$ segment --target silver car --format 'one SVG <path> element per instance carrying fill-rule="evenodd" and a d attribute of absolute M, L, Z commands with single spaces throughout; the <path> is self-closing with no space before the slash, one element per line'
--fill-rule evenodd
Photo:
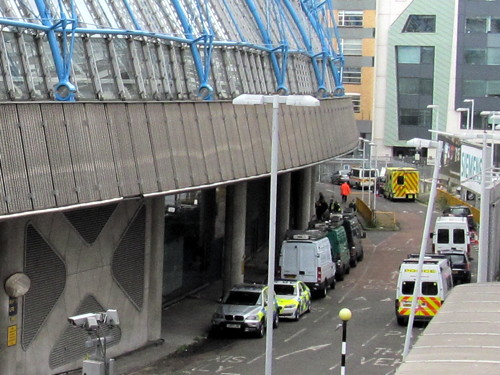
<path fill-rule="evenodd" d="M 212 318 L 212 328 L 214 333 L 220 333 L 226 331 L 246 333 L 253 333 L 260 337 L 264 336 L 266 328 L 266 316 L 268 305 L 268 289 L 266 285 L 258 284 L 240 284 L 233 287 L 224 298 Z M 273 309 L 273 328 L 277 328 L 279 323 L 278 306 L 275 298 L 271 306 Z"/>

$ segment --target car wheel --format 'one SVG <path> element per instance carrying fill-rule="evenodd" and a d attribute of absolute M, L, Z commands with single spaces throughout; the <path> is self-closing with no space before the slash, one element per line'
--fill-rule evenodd
<path fill-rule="evenodd" d="M 260 325 L 257 331 L 257 337 L 259 338 L 263 338 L 265 334 L 265 326 L 264 321 L 261 321 Z"/>
<path fill-rule="evenodd" d="M 350 265 L 350 263 L 345 269 L 345 273 L 347 276 L 350 272 L 350 267 L 351 269 Z"/>
<path fill-rule="evenodd" d="M 297 308 L 294 314 L 293 320 L 294 319 L 296 321 L 298 321 L 299 320 L 301 315 L 300 316 L 299 308 Z"/>
<path fill-rule="evenodd" d="M 327 294 L 327 285 L 329 285 L 325 282 L 327 281 L 325 281 L 322 287 L 318 292 L 319 299 L 320 298 L 325 298 Z"/>
<path fill-rule="evenodd" d="M 357 257 L 352 257 L 350 260 L 350 264 L 351 268 L 353 268 L 357 267 Z"/>
<path fill-rule="evenodd" d="M 358 256 L 357 261 L 358 259 L 358 262 L 363 260 L 364 256 L 364 251 L 363 248 Z"/>
<path fill-rule="evenodd" d="M 336 281 L 335 278 L 332 280 L 332 284 L 331 282 L 330 287 L 332 290 L 335 289 L 336 285 Z"/>
<path fill-rule="evenodd" d="M 307 307 L 305 311 L 306 313 L 310 313 L 311 311 L 311 301 L 307 301 Z"/>
<path fill-rule="evenodd" d="M 339 270 L 341 271 L 336 273 L 335 278 L 338 281 L 342 281 L 344 280 L 345 272 L 345 266 L 343 266 L 341 270 Z"/>
<path fill-rule="evenodd" d="M 273 323 L 273 327 L 274 329 L 278 328 L 279 324 L 279 318 L 278 314 L 275 314 L 274 317 Z"/>
<path fill-rule="evenodd" d="M 404 317 L 398 316 L 397 317 L 397 322 L 399 326 L 404 326 L 408 324 L 408 322 Z"/>

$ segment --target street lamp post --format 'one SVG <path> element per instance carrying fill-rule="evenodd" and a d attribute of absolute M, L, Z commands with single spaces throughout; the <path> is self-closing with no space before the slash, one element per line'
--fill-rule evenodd
<path fill-rule="evenodd" d="M 339 316 L 342 321 L 342 338 L 341 361 L 341 375 L 345 375 L 346 373 L 346 365 L 347 343 L 347 322 L 352 318 L 352 314 L 351 310 L 347 308 L 344 308 L 339 311 Z"/>
<path fill-rule="evenodd" d="M 416 308 L 420 291 L 419 286 L 421 282 L 421 277 L 426 249 L 427 245 L 427 241 L 430 235 L 430 227 L 435 200 L 437 193 L 437 184 L 441 162 L 441 158 L 443 147 L 443 141 L 433 141 L 416 138 L 407 141 L 407 145 L 419 148 L 426 147 L 437 147 L 436 162 L 434 166 L 431 188 L 422 237 L 418 263 L 416 280 L 414 285 L 413 296 L 406 334 L 403 354 L 403 358 L 405 358 L 409 351 Z"/>
<path fill-rule="evenodd" d="M 427 108 L 432 110 L 432 114 L 433 113 L 435 112 L 436 116 L 435 125 L 430 127 L 435 129 L 433 130 L 440 130 L 438 129 L 439 125 L 439 105 L 433 104 L 429 104 L 431 105 L 427 105 Z M 436 137 L 435 133 L 432 133 L 432 138 L 435 139 L 436 139 Z M 433 118 L 434 120 L 434 115 Z"/>
<path fill-rule="evenodd" d="M 375 219 L 376 202 L 377 192 L 377 185 L 378 175 L 377 177 L 378 171 L 378 167 L 377 158 L 375 154 L 374 160 L 374 164 L 375 170 L 376 171 L 374 184 L 373 193 L 373 211 L 372 209 L 373 215 L 373 219 Z M 372 148 L 372 150 L 376 150 L 376 144 L 372 142 L 371 141 L 370 145 Z M 375 152 L 373 153 L 376 154 Z"/>
<path fill-rule="evenodd" d="M 364 185 L 363 181 L 365 176 L 365 164 L 366 158 L 365 153 L 366 147 L 366 143 L 369 143 L 370 141 L 364 138 L 360 137 L 359 139 L 363 144 L 363 151 L 362 156 L 363 160 L 362 167 L 362 173 L 360 177 L 361 186 L 362 194 L 362 200 L 364 203 Z M 369 169 L 371 166 L 370 164 Z"/>
<path fill-rule="evenodd" d="M 265 367 L 265 375 L 272 375 L 272 369 L 273 324 L 274 317 L 274 311 L 273 307 L 274 295 L 275 250 L 276 230 L 277 181 L 278 163 L 279 135 L 279 114 L 280 104 L 299 106 L 320 106 L 319 100 L 309 95 L 291 95 L 287 96 L 277 95 L 265 95 L 243 94 L 233 99 L 233 105 L 257 105 L 272 104 L 273 108 L 272 125 L 271 159 L 270 178 L 270 200 L 269 223 L 268 262 L 268 306 L 266 314 L 266 344 Z"/>
<path fill-rule="evenodd" d="M 464 99 L 464 103 L 471 103 L 470 120 L 470 122 L 468 119 L 468 126 L 470 126 L 470 128 L 468 129 L 472 130 L 474 129 L 473 124 L 474 126 L 474 111 L 475 103 L 474 99 Z"/>

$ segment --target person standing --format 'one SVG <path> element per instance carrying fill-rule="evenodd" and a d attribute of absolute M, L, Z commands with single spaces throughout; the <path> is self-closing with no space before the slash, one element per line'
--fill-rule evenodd
<path fill-rule="evenodd" d="M 323 217 L 328 208 L 328 205 L 322 193 L 320 191 L 318 202 L 317 200 L 315 204 L 316 214 L 316 220 L 323 220 Z"/>
<path fill-rule="evenodd" d="M 342 197 L 342 201 L 343 203 L 347 203 L 347 199 L 351 192 L 350 185 L 346 182 L 344 182 L 344 183 L 340 185 L 340 192 Z"/>

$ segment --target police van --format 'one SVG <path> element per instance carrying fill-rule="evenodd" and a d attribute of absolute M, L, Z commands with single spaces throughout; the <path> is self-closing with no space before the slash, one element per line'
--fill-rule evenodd
<path fill-rule="evenodd" d="M 418 286 L 418 298 L 414 318 L 415 321 L 429 321 L 437 313 L 453 287 L 452 270 L 448 259 L 445 255 L 427 254 L 424 258 L 420 282 Z M 400 267 L 396 293 L 395 308 L 395 312 L 398 324 L 403 325 L 408 324 L 412 304 L 415 285 L 417 278 L 418 270 L 419 254 L 411 255 L 401 263 Z"/>
<path fill-rule="evenodd" d="M 285 239 L 282 244 L 280 253 L 278 273 L 280 278 L 286 280 L 297 280 L 302 281 L 310 288 L 312 292 L 320 297 L 325 297 L 329 286 L 334 290 L 335 284 L 336 264 L 332 258 L 332 254 L 330 241 L 327 237 L 325 232 L 318 230 L 306 230 L 304 231 L 287 231 Z"/>

